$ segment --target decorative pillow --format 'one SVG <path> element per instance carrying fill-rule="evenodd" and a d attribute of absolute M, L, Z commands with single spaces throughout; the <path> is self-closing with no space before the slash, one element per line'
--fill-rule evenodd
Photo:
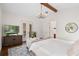
<path fill-rule="evenodd" d="M 67 52 L 69 56 L 75 56 L 79 54 L 79 41 L 78 39 L 75 43 L 74 42 L 70 48 L 69 48 Z"/>

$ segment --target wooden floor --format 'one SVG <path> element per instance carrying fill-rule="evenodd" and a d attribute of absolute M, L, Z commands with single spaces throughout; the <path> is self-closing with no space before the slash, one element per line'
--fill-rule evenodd
<path fill-rule="evenodd" d="M 1 52 L 1 56 L 8 56 L 8 49 L 13 47 L 20 46 L 18 45 L 14 45 L 16 46 L 12 46 L 2 47 Z M 21 45 L 22 45 L 22 44 L 21 43 Z"/>

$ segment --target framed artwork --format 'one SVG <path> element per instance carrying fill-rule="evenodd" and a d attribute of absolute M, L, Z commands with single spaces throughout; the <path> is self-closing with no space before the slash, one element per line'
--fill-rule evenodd
<path fill-rule="evenodd" d="M 65 28 L 66 32 L 71 33 L 73 33 L 77 31 L 78 29 L 78 25 L 75 23 L 70 23 L 66 24 Z"/>
<path fill-rule="evenodd" d="M 19 32 L 19 26 L 11 25 L 3 25 L 3 31 L 5 35 L 16 34 L 20 33 Z"/>

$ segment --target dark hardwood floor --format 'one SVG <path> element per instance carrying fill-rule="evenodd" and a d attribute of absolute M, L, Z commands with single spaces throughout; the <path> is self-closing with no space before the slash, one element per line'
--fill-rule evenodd
<path fill-rule="evenodd" d="M 15 45 L 15 46 L 7 46 L 7 47 L 2 47 L 2 49 L 1 49 L 1 56 L 8 56 L 8 50 L 9 48 L 16 47 L 16 46 L 20 46 L 20 45 Z M 22 44 L 21 44 L 22 45 Z"/>

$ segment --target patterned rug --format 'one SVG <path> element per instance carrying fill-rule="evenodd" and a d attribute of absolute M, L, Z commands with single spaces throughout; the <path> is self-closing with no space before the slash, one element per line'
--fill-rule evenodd
<path fill-rule="evenodd" d="M 23 45 L 15 47 L 8 49 L 8 55 L 11 56 L 30 56 L 28 49 L 26 48 L 26 44 L 23 44 Z"/>

